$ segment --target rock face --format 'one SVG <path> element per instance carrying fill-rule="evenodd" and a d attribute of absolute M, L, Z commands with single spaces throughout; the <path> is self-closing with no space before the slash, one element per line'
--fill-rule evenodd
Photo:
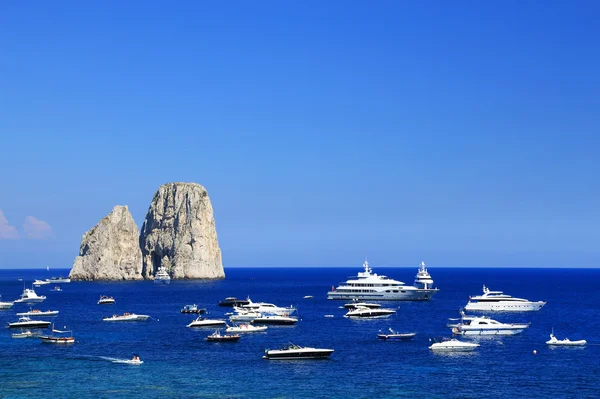
<path fill-rule="evenodd" d="M 198 183 L 167 183 L 158 189 L 151 203 L 142 228 L 139 241 L 143 257 L 143 263 L 142 274 L 144 278 L 152 278 L 159 267 L 165 267 L 173 279 L 189 279 L 204 278 L 213 279 L 225 277 L 215 226 L 212 205 L 205 188 Z"/>
<path fill-rule="evenodd" d="M 139 245 L 139 230 L 127 206 L 115 206 L 111 212 L 94 227 L 83 235 L 80 246 L 79 256 L 76 257 L 69 277 L 74 280 L 136 280 L 143 279 L 142 272 L 142 255 Z"/>

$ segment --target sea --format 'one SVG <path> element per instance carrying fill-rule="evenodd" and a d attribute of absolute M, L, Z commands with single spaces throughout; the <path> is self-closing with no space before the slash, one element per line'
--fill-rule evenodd
<path fill-rule="evenodd" d="M 332 286 L 356 274 L 361 268 L 282 268 L 226 268 L 226 279 L 217 281 L 174 281 L 169 285 L 156 285 L 151 282 L 74 282 L 61 285 L 63 292 L 53 292 L 54 284 L 35 288 L 38 294 L 47 296 L 47 300 L 35 308 L 61 311 L 53 320 L 57 329 L 72 330 L 77 342 L 67 346 L 44 344 L 38 339 L 13 339 L 9 328 L 0 330 L 0 398 L 328 398 L 600 398 L 600 269 L 484 268 L 428 268 L 440 292 L 429 302 L 385 302 L 383 306 L 397 308 L 397 315 L 387 319 L 353 320 L 344 318 L 343 302 L 326 300 L 326 295 Z M 493 319 L 508 322 L 531 322 L 530 328 L 517 336 L 469 338 L 482 346 L 470 353 L 435 353 L 428 349 L 432 337 L 449 337 L 448 318 L 457 317 L 471 295 L 480 295 L 484 284 L 493 290 L 499 290 L 516 297 L 547 301 L 547 305 L 538 312 L 492 314 Z M 213 343 L 204 340 L 214 330 L 185 328 L 195 317 L 179 313 L 185 304 L 196 304 L 207 309 L 211 318 L 224 318 L 231 308 L 217 307 L 219 301 L 230 296 L 297 307 L 300 320 L 295 326 L 272 326 L 264 333 L 245 334 L 237 343 Z M 68 274 L 68 270 L 30 270 L 0 270 L 0 293 L 4 300 L 14 300 L 35 279 Z M 278 349 L 289 343 L 336 350 L 329 359 L 280 361 L 262 359 L 266 349 Z M 375 268 L 375 272 L 413 284 L 416 268 Z M 388 342 L 377 340 L 377 332 L 389 329 L 418 334 L 411 342 Z M 103 317 L 125 312 L 151 315 L 147 322 L 103 323 Z M 587 339 L 586 347 L 550 347 L 545 344 L 553 330 L 558 338 Z M 12 309 L 0 311 L 0 324 L 16 321 L 16 312 L 28 310 L 27 305 L 15 304 Z M 119 363 L 119 359 L 130 359 L 135 352 L 145 363 L 137 366 Z M 115 305 L 97 305 L 100 295 L 111 295 L 117 300 Z"/>

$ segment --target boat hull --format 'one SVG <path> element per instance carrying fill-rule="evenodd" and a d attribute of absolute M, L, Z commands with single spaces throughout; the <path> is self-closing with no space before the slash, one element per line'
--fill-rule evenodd
<path fill-rule="evenodd" d="M 512 302 L 482 303 L 478 302 L 476 303 L 470 302 L 465 306 L 465 310 L 471 311 L 490 312 L 514 312 L 537 311 L 541 309 L 546 303 L 544 302 L 536 302 L 518 303 Z"/>
<path fill-rule="evenodd" d="M 270 360 L 296 360 L 319 359 L 327 359 L 335 350 L 329 350 L 321 349 L 323 350 L 303 351 L 282 351 L 278 350 L 272 351 L 267 351 L 264 357 L 262 358 Z"/>
<path fill-rule="evenodd" d="M 378 338 L 380 339 L 392 341 L 404 341 L 413 339 L 416 335 L 416 333 L 407 333 L 405 334 L 378 334 Z"/>
<path fill-rule="evenodd" d="M 35 298 L 19 299 L 14 302 L 17 303 L 26 303 L 24 304 L 33 303 L 39 303 L 43 302 L 46 298 L 45 297 L 41 297 L 39 298 Z"/>
<path fill-rule="evenodd" d="M 279 318 L 275 319 L 265 318 L 257 318 L 253 320 L 252 321 L 253 324 L 270 325 L 292 325 L 296 324 L 298 320 L 297 319 L 289 318 Z"/>
<path fill-rule="evenodd" d="M 15 323 L 11 323 L 9 324 L 9 328 L 45 328 L 49 327 L 51 323 L 50 322 L 46 322 L 38 321 L 40 322 L 19 323 L 20 322 Z"/>
<path fill-rule="evenodd" d="M 411 289 L 409 290 L 397 290 L 400 292 L 394 293 L 392 292 L 388 293 L 384 291 L 382 292 L 360 293 L 355 293 L 332 291 L 328 292 L 327 297 L 328 300 L 352 300 L 385 301 L 428 301 L 440 290 L 436 289 Z"/>
<path fill-rule="evenodd" d="M 40 336 L 42 343 L 61 344 L 70 344 L 75 342 L 75 341 L 74 337 L 60 337 L 44 336 Z"/>
<path fill-rule="evenodd" d="M 209 321 L 207 322 L 194 322 L 190 323 L 187 327 L 194 328 L 200 328 L 209 327 L 222 326 L 226 324 L 226 322 L 224 321 Z"/>
<path fill-rule="evenodd" d="M 456 327 L 452 329 L 452 332 L 457 335 L 477 335 L 475 336 L 484 335 L 515 335 L 520 333 L 529 327 L 527 325 L 525 326 L 513 327 L 509 328 L 493 329 L 484 329 L 480 328 L 466 329 L 463 327 Z"/>

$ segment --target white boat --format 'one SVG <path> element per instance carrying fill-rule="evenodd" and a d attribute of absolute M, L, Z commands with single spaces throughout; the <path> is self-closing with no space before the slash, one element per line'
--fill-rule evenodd
<path fill-rule="evenodd" d="M 312 299 L 315 297 L 311 295 L 306 295 L 302 298 L 305 299 Z"/>
<path fill-rule="evenodd" d="M 379 301 L 383 300 L 400 301 L 426 301 L 430 299 L 440 290 L 432 287 L 433 282 L 426 269 L 424 263 L 421 263 L 417 277 L 413 286 L 406 285 L 404 282 L 392 279 L 385 276 L 374 273 L 366 260 L 363 265 L 365 272 L 359 272 L 356 278 L 352 277 L 345 282 L 340 284 L 337 288 L 332 287 L 332 291 L 328 292 L 327 299 L 334 300 L 346 300 L 350 299 Z"/>
<path fill-rule="evenodd" d="M 471 351 L 475 349 L 480 346 L 479 344 L 460 341 L 456 339 L 445 339 L 440 342 L 436 342 L 431 345 L 428 349 L 435 351 Z"/>
<path fill-rule="evenodd" d="M 451 325 L 452 332 L 457 335 L 516 335 L 529 327 L 530 323 L 502 323 L 485 316 L 468 316 L 461 310 L 461 317 L 458 324 Z"/>
<path fill-rule="evenodd" d="M 202 316 L 199 316 L 193 321 L 189 324 L 188 323 L 187 327 L 194 328 L 213 327 L 216 326 L 222 326 L 226 324 L 227 323 L 223 320 L 215 319 L 207 319 Z"/>
<path fill-rule="evenodd" d="M 346 318 L 364 319 L 385 318 L 389 317 L 397 312 L 395 311 L 397 310 L 381 308 L 377 308 L 373 309 L 367 307 L 359 306 L 355 308 L 348 311 L 344 316 Z"/>
<path fill-rule="evenodd" d="M 48 321 L 34 320 L 26 316 L 24 316 L 19 318 L 18 322 L 8 323 L 8 328 L 46 328 L 52 323 Z"/>
<path fill-rule="evenodd" d="M 526 299 L 519 298 L 515 298 L 500 291 L 492 291 L 484 285 L 483 288 L 483 295 L 477 296 L 471 296 L 468 303 L 465 307 L 465 310 L 476 311 L 511 311 L 515 312 L 532 311 L 538 311 L 547 303 L 542 301 L 533 302 Z"/>
<path fill-rule="evenodd" d="M 127 313 L 127 312 L 122 315 L 114 315 L 110 317 L 103 318 L 103 321 L 111 322 L 124 321 L 146 321 L 146 320 L 151 317 L 147 315 L 140 315 L 133 313 Z"/>
<path fill-rule="evenodd" d="M 39 303 L 43 302 L 46 298 L 46 296 L 38 296 L 34 290 L 32 289 L 24 289 L 23 293 L 21 294 L 20 298 L 14 301 L 16 303 Z"/>
<path fill-rule="evenodd" d="M 72 331 L 63 331 L 54 329 L 54 324 L 50 335 L 40 335 L 39 339 L 40 338 L 42 343 L 65 344 L 70 344 L 76 342 L 72 335 Z"/>
<path fill-rule="evenodd" d="M 241 312 L 238 312 L 234 314 L 229 317 L 229 320 L 233 322 L 250 322 L 255 319 L 262 316 L 262 313 L 258 312 L 250 311 L 245 311 Z"/>
<path fill-rule="evenodd" d="M 115 299 L 113 297 L 109 297 L 104 295 L 102 295 L 97 303 L 98 304 L 113 304 L 115 303 Z"/>
<path fill-rule="evenodd" d="M 37 279 L 33 282 L 33 285 L 38 287 L 42 285 L 46 285 L 51 283 L 45 280 L 41 280 Z"/>
<path fill-rule="evenodd" d="M 380 304 L 352 301 L 354 302 L 344 304 L 344 308 L 349 309 L 355 309 L 359 307 L 365 307 L 374 309 L 376 308 L 380 308 L 381 306 Z"/>
<path fill-rule="evenodd" d="M 247 299 L 248 303 L 239 307 L 234 307 L 234 311 L 238 312 L 249 311 L 281 315 L 294 313 L 293 312 L 297 310 L 293 306 L 287 307 L 280 307 L 275 305 L 271 303 L 259 302 L 252 302 L 249 296 Z"/>
<path fill-rule="evenodd" d="M 122 359 L 116 359 L 111 362 L 115 363 L 124 364 L 136 365 L 140 365 L 145 363 L 138 358 L 137 359 L 133 358 L 135 359 L 126 359 L 128 360 Z"/>
<path fill-rule="evenodd" d="M 15 314 L 18 316 L 38 317 L 41 316 L 55 316 L 59 314 L 59 310 L 53 310 L 55 311 L 49 310 L 43 311 L 35 309 L 30 309 L 30 311 L 26 312 L 20 312 Z"/>
<path fill-rule="evenodd" d="M 23 330 L 20 332 L 11 334 L 12 338 L 22 339 L 23 338 L 37 338 L 41 335 L 40 334 L 39 332 L 34 332 L 27 330 Z"/>
<path fill-rule="evenodd" d="M 2 298 L 0 294 L 0 310 L 3 310 L 8 309 L 12 307 L 14 303 L 11 301 L 3 301 L 1 300 Z"/>
<path fill-rule="evenodd" d="M 264 314 L 252 320 L 252 323 L 254 324 L 285 325 L 291 325 L 295 324 L 299 321 L 296 317 L 292 317 L 287 315 L 266 315 Z"/>
<path fill-rule="evenodd" d="M 57 292 L 61 292 L 63 291 L 61 287 L 60 286 L 56 286 L 50 291 Z"/>
<path fill-rule="evenodd" d="M 71 281 L 69 277 L 65 278 L 61 276 L 59 277 L 54 277 L 44 280 L 48 283 L 53 283 L 57 284 L 64 283 L 70 283 Z"/>
<path fill-rule="evenodd" d="M 262 332 L 267 330 L 269 328 L 266 326 L 258 326 L 246 323 L 245 323 L 237 325 L 231 326 L 226 327 L 226 332 L 230 333 L 243 333 Z"/>
<path fill-rule="evenodd" d="M 411 333 L 400 333 L 396 331 L 391 328 L 389 328 L 389 333 L 385 333 L 380 331 L 378 334 L 378 339 L 388 340 L 393 341 L 404 341 L 413 339 L 416 335 L 417 334 L 413 332 Z"/>
<path fill-rule="evenodd" d="M 263 358 L 271 360 L 290 360 L 313 359 L 322 359 L 327 358 L 335 351 L 332 349 L 326 349 L 306 347 L 302 347 L 294 344 L 291 344 L 284 348 L 277 350 L 266 349 Z"/>
<path fill-rule="evenodd" d="M 162 267 L 159 267 L 155 275 L 154 279 L 154 283 L 157 284 L 170 284 L 171 278 L 166 268 L 161 266 Z"/>
<path fill-rule="evenodd" d="M 229 335 L 227 334 L 221 334 L 220 330 L 218 329 L 204 339 L 207 341 L 212 342 L 236 342 L 242 337 L 238 334 Z"/>
<path fill-rule="evenodd" d="M 550 336 L 550 340 L 546 342 L 547 345 L 566 346 L 583 346 L 587 344 L 587 340 L 582 340 L 572 341 L 567 338 L 563 339 L 564 340 L 559 340 L 555 337 L 553 333 L 551 333 Z"/>

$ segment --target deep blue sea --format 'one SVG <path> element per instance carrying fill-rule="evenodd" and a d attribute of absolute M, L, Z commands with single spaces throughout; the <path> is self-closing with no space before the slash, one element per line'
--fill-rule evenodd
<path fill-rule="evenodd" d="M 353 268 L 226 268 L 227 279 L 219 281 L 174 281 L 168 286 L 144 282 L 62 284 L 63 292 L 52 292 L 53 284 L 36 288 L 36 292 L 49 298 L 36 308 L 60 310 L 55 327 L 72 329 L 77 343 L 66 347 L 40 343 L 39 339 L 12 339 L 10 329 L 0 329 L 0 398 L 183 398 L 497 398 L 600 397 L 600 269 L 429 268 L 440 291 L 430 302 L 389 302 L 383 306 L 399 307 L 397 318 L 355 321 L 343 318 L 342 302 L 325 300 L 330 287 L 361 270 Z M 518 297 L 549 302 L 540 312 L 491 315 L 500 321 L 531 321 L 531 327 L 520 335 L 482 339 L 480 348 L 473 353 L 453 354 L 432 353 L 428 348 L 430 337 L 451 336 L 446 324 L 466 304 L 469 296 L 481 294 L 482 284 Z M 243 335 L 238 343 L 208 343 L 203 338 L 213 331 L 185 328 L 195 316 L 179 314 L 183 305 L 196 303 L 208 309 L 211 317 L 220 317 L 232 309 L 218 307 L 217 303 L 227 296 L 248 297 L 255 301 L 272 302 L 281 306 L 297 305 L 301 320 L 295 326 L 269 327 L 268 332 Z M 265 348 L 278 348 L 288 343 L 336 349 L 329 360 L 273 361 L 261 359 Z M 47 278 L 69 270 L 0 270 L 0 292 L 5 300 L 15 300 L 24 288 L 20 278 L 30 285 L 34 278 Z M 404 332 L 417 332 L 415 340 L 406 342 L 380 342 L 376 337 L 378 330 L 389 327 Z M 549 348 L 545 344 L 553 327 L 558 338 L 587 339 L 588 345 L 582 348 Z M 104 323 L 101 317 L 124 312 L 152 315 L 148 322 Z M 375 268 L 375 271 L 412 284 L 416 268 Z M 16 304 L 12 309 L 0 312 L 0 324 L 16 320 L 15 312 L 27 310 L 27 305 Z M 105 358 L 129 358 L 137 352 L 145 363 L 139 366 L 113 363 Z M 115 296 L 116 305 L 96 305 L 100 294 Z M 315 299 L 302 299 L 306 295 L 313 295 Z"/>

